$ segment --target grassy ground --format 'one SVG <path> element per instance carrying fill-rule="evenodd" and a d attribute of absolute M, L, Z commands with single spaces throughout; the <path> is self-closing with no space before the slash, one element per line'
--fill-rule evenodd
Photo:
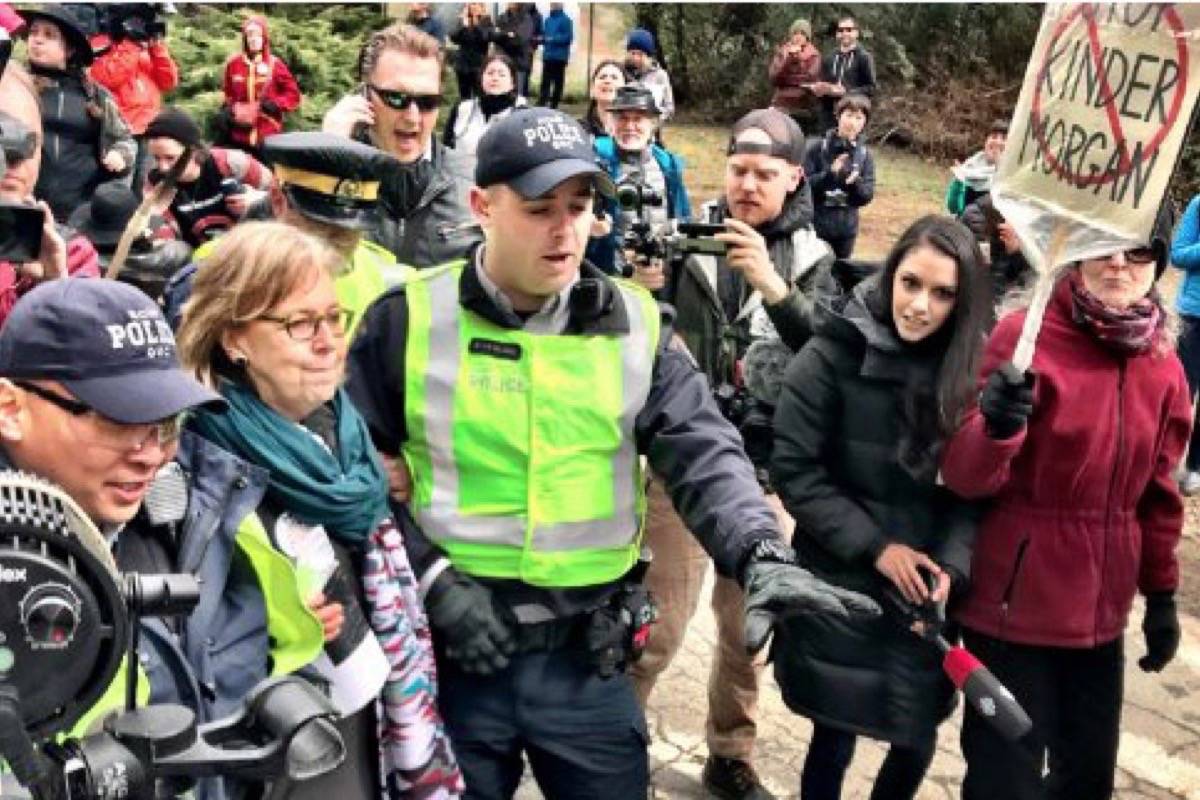
<path fill-rule="evenodd" d="M 877 176 L 875 200 L 861 211 L 860 234 L 854 256 L 869 259 L 881 259 L 907 225 L 924 214 L 940 212 L 946 183 L 950 180 L 948 170 L 901 151 L 885 148 L 874 152 Z M 666 146 L 682 155 L 686 163 L 685 180 L 694 206 L 717 196 L 723 191 L 725 152 L 729 131 L 725 127 L 684 123 L 669 125 L 665 132 Z"/>

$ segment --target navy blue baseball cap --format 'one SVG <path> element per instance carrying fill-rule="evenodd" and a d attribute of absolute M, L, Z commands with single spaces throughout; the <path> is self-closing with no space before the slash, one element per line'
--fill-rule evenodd
<path fill-rule="evenodd" d="M 479 188 L 504 183 L 526 199 L 541 197 L 563 182 L 578 175 L 590 175 L 600 194 L 610 197 L 616 195 L 613 182 L 603 168 L 597 164 L 589 136 L 574 119 L 559 111 L 542 108 L 519 108 L 490 126 L 478 144 L 475 178 Z"/>
<path fill-rule="evenodd" d="M 178 362 L 173 334 L 156 302 L 129 284 L 105 279 L 67 278 L 42 283 L 18 300 L 0 331 L 0 378 L 57 380 L 79 400 L 110 420 L 127 424 L 156 422 L 197 406 L 223 403 L 222 399 L 185 372 Z"/>

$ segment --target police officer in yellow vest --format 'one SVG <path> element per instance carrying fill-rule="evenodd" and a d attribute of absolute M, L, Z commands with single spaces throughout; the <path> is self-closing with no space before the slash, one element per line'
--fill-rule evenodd
<path fill-rule="evenodd" d="M 299 670 L 320 653 L 326 631 L 302 599 L 291 563 L 271 546 L 254 513 L 266 488 L 267 474 L 181 428 L 183 416 L 190 408 L 224 402 L 178 367 L 174 338 L 156 303 L 133 286 L 112 280 L 67 278 L 42 284 L 20 299 L 0 332 L 0 469 L 17 468 L 52 481 L 64 489 L 112 541 L 117 568 L 129 573 L 189 572 L 200 578 L 204 593 L 195 611 L 184 620 L 143 619 L 138 653 L 151 702 L 179 703 L 195 710 L 201 723 L 238 711 L 247 692 L 267 676 Z M 195 792 L 197 800 L 222 800 L 243 795 L 229 778 L 202 779 Z M 142 502 L 154 485 L 156 491 L 171 483 L 179 499 L 149 511 Z M 119 691 L 110 691 L 92 712 L 112 710 Z"/>
<path fill-rule="evenodd" d="M 645 597 L 637 582 L 644 497 L 641 454 L 662 477 L 678 509 L 724 574 L 738 577 L 748 589 L 748 642 L 761 649 L 777 613 L 876 613 L 869 600 L 825 585 L 794 564 L 735 432 L 715 407 L 708 385 L 670 329 L 671 315 L 644 290 L 583 263 L 596 191 L 611 196 L 613 184 L 593 162 L 588 136 L 576 122 L 555 110 L 517 110 L 482 137 L 470 203 L 485 241 L 464 260 L 425 271 L 383 296 L 369 309 L 351 352 L 349 389 L 384 454 L 403 458 L 412 472 L 410 529 L 404 533 L 439 651 L 441 708 L 467 782 L 467 798 L 510 798 L 519 782 L 524 752 L 547 798 L 643 798 L 648 786 L 645 722 L 624 669 L 644 636 Z"/>
<path fill-rule="evenodd" d="M 381 179 L 387 171 L 399 168 L 396 160 L 379 149 L 338 136 L 317 132 L 298 132 L 273 135 L 262 145 L 263 160 L 272 167 L 275 180 L 269 191 L 270 216 L 305 230 L 333 246 L 345 258 L 345 270 L 335 278 L 335 288 L 340 304 L 349 311 L 347 334 L 352 336 L 366 308 L 388 287 L 402 283 L 411 268 L 398 263 L 390 251 L 364 238 L 364 233 L 377 225 L 379 212 L 378 196 Z M 173 277 L 164 292 L 169 318 L 177 328 L 182 303 L 190 293 L 191 282 L 197 266 L 217 244 L 215 239 L 196 249 L 192 263 Z"/>

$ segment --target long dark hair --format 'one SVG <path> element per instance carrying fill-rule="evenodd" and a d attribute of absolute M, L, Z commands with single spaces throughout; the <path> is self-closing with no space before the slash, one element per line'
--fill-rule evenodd
<path fill-rule="evenodd" d="M 906 229 L 887 256 L 881 277 L 880 290 L 881 310 L 894 329 L 892 306 L 895 275 L 906 256 L 919 247 L 928 247 L 952 259 L 957 266 L 957 285 L 954 309 L 942 328 L 931 336 L 942 350 L 935 386 L 931 394 L 928 387 L 911 386 L 906 389 L 905 415 L 914 444 L 921 442 L 933 443 L 954 433 L 974 392 L 977 370 L 991 305 L 990 283 L 981 252 L 971 232 L 961 223 L 946 216 L 930 215 L 919 219 Z"/>
<path fill-rule="evenodd" d="M 597 113 L 597 105 L 595 99 L 591 97 L 591 87 L 600 71 L 608 66 L 612 66 L 616 68 L 624 75 L 624 68 L 622 63 L 614 59 L 605 59 L 598 63 L 592 72 L 588 85 L 589 101 L 584 119 L 603 128 L 603 122 L 599 117 Z"/>

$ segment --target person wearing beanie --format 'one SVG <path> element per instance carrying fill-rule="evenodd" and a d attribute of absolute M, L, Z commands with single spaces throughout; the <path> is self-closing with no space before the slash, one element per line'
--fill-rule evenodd
<path fill-rule="evenodd" d="M 663 124 L 673 116 L 675 108 L 673 92 L 669 75 L 658 63 L 655 58 L 656 49 L 654 37 L 649 31 L 641 28 L 635 28 L 627 35 L 625 65 L 626 79 L 628 83 L 640 83 L 652 92 Z"/>
<path fill-rule="evenodd" d="M 821 54 L 813 44 L 811 23 L 806 19 L 796 19 L 789 28 L 788 39 L 778 46 L 769 66 L 768 75 L 774 90 L 770 106 L 779 109 L 790 115 L 804 130 L 811 131 L 815 129 L 817 121 L 817 97 L 811 87 L 821 79 Z"/>
<path fill-rule="evenodd" d="M 86 69 L 93 61 L 91 45 L 80 21 L 69 6 L 48 5 L 21 12 L 27 24 L 27 59 L 38 92 L 45 137 L 36 195 L 50 205 L 56 219 L 63 223 L 73 210 L 90 197 L 98 185 L 113 178 L 126 176 L 135 159 L 137 146 L 112 95 L 87 75 Z"/>
<path fill-rule="evenodd" d="M 257 202 L 264 199 L 272 181 L 271 173 L 256 159 L 244 151 L 209 146 L 203 141 L 201 129 L 183 109 L 167 106 L 151 121 L 146 130 L 149 151 L 154 165 L 147 177 L 146 192 L 164 178 L 186 147 L 192 149 L 191 159 L 180 175 L 163 215 L 173 236 L 195 247 L 229 229 Z"/>

